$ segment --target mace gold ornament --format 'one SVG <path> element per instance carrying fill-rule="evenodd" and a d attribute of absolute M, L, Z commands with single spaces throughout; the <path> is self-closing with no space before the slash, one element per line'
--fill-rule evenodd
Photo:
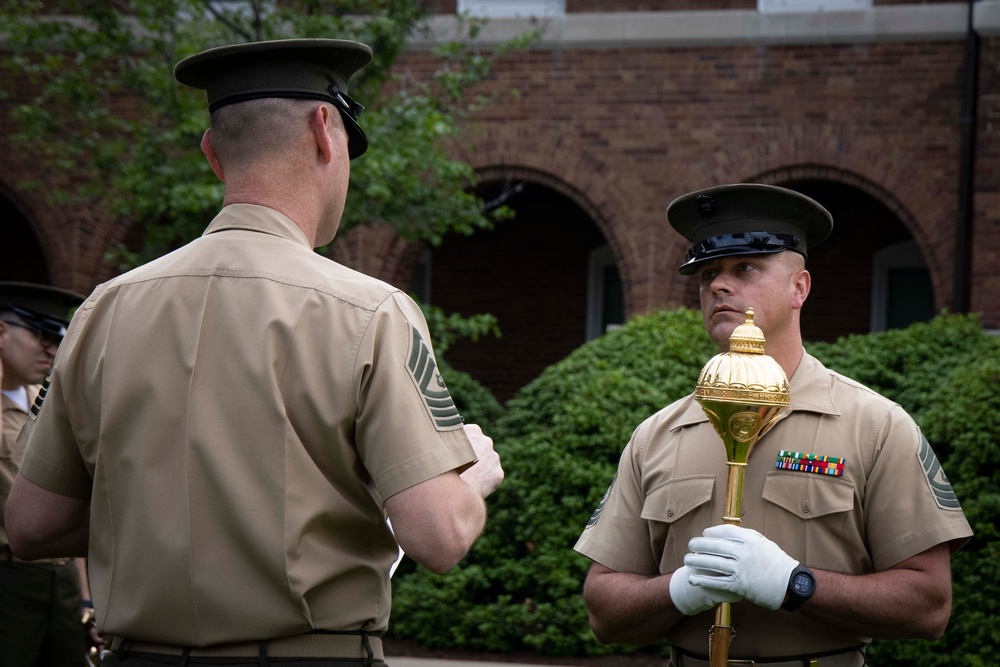
<path fill-rule="evenodd" d="M 725 446 L 728 470 L 727 488 L 723 522 L 733 524 L 741 523 L 743 485 L 745 469 L 753 447 L 774 425 L 790 401 L 787 377 L 778 363 L 765 353 L 765 340 L 762 330 L 753 323 L 753 308 L 746 311 L 746 322 L 735 329 L 730 338 L 730 351 L 716 355 L 703 368 L 697 381 L 695 396 Z M 728 651 L 734 633 L 730 603 L 721 603 L 716 607 L 715 622 L 709 634 L 709 654 L 711 667 L 725 667 L 728 662 Z"/>

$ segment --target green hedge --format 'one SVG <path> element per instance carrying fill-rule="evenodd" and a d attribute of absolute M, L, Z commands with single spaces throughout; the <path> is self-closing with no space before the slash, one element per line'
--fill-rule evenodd
<path fill-rule="evenodd" d="M 1000 530 L 997 523 L 1000 518 L 1000 368 L 1000 356 L 995 345 L 977 357 L 957 365 L 939 380 L 936 390 L 928 394 L 931 404 L 923 406 L 923 430 L 939 454 L 975 534 L 952 558 L 953 592 L 953 610 L 948 630 L 940 640 L 931 643 L 915 641 L 876 641 L 870 650 L 871 664 L 890 667 L 984 667 L 998 664 L 997 649 L 1000 644 Z M 945 459 L 940 452 L 949 452 Z"/>
<path fill-rule="evenodd" d="M 507 412 L 492 432 L 505 469 L 505 482 L 490 499 L 487 529 L 460 566 L 442 577 L 418 568 L 401 569 L 395 578 L 391 633 L 433 648 L 449 647 L 499 652 L 528 649 L 555 655 L 602 654 L 616 649 L 597 642 L 590 630 L 580 590 L 590 562 L 571 548 L 614 476 L 620 454 L 633 429 L 656 410 L 691 391 L 701 366 L 715 353 L 697 311 L 677 310 L 636 318 L 628 325 L 582 347 L 538 377 L 507 404 Z"/>
<path fill-rule="evenodd" d="M 401 568 L 395 580 L 391 633 L 431 647 L 504 652 L 526 649 L 553 655 L 595 655 L 632 648 L 599 644 L 590 631 L 580 589 L 590 562 L 571 548 L 614 475 L 621 452 L 633 429 L 647 416 L 693 389 L 699 369 L 716 351 L 707 338 L 699 312 L 681 308 L 635 318 L 619 330 L 581 347 L 517 393 L 500 419 L 489 422 L 506 470 L 506 480 L 489 502 L 490 516 L 485 533 L 459 567 L 442 577 L 412 566 Z M 949 473 L 977 536 L 953 557 L 955 599 L 952 620 L 946 635 L 937 642 L 884 641 L 873 644 L 870 663 L 888 666 L 995 665 L 991 649 L 1000 643 L 1000 543 L 994 523 L 1000 512 L 1000 341 L 984 334 L 975 316 L 943 316 L 908 329 L 846 338 L 836 343 L 807 345 L 822 362 L 900 402 L 919 421 Z M 455 380 L 445 375 L 454 392 Z"/>

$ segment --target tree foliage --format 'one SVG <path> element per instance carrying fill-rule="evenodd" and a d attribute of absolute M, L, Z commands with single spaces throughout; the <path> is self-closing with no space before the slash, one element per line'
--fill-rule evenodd
<path fill-rule="evenodd" d="M 468 164 L 449 157 L 450 142 L 458 140 L 460 123 L 475 106 L 489 102 L 489 97 L 467 95 L 468 88 L 488 77 L 493 60 L 533 39 L 531 34 L 484 55 L 456 41 L 437 48 L 439 68 L 423 81 L 394 73 L 392 66 L 425 16 L 417 0 L 250 0 L 236 3 L 207 0 L 133 0 L 126 2 L 0 0 L 0 19 L 8 47 L 0 62 L 22 85 L 18 91 L 3 91 L 0 101 L 15 122 L 14 140 L 39 168 L 39 177 L 20 186 L 49 188 L 54 203 L 81 202 L 98 207 L 118 221 L 141 228 L 142 247 L 119 254 L 120 269 L 149 260 L 199 235 L 220 204 L 223 190 L 197 148 L 209 120 L 203 93 L 174 82 L 171 67 L 180 59 L 214 45 L 279 38 L 332 37 L 362 41 L 374 47 L 375 60 L 352 80 L 351 95 L 368 107 L 362 119 L 372 147 L 366 155 L 352 163 L 351 187 L 341 230 L 376 219 L 391 224 L 405 239 L 437 242 L 448 231 L 470 233 L 510 213 L 502 207 L 488 212 L 474 192 L 475 174 Z M 469 20 L 467 34 L 475 37 L 482 24 Z"/>

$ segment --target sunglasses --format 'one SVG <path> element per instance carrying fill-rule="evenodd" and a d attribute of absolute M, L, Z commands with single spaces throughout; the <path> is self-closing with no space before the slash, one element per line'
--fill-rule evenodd
<path fill-rule="evenodd" d="M 43 331 L 37 327 L 33 327 L 7 320 L 0 320 L 10 326 L 22 329 L 30 332 L 36 337 L 41 345 L 45 348 L 52 346 L 59 347 L 63 336 Z"/>

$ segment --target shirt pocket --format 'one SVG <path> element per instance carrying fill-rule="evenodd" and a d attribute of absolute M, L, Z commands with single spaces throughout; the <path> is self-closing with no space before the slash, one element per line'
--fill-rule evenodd
<path fill-rule="evenodd" d="M 715 475 L 700 475 L 669 480 L 652 490 L 645 498 L 640 517 L 648 522 L 652 550 L 654 554 L 660 554 L 659 569 L 661 574 L 669 573 L 683 565 L 683 558 L 688 552 L 688 541 L 712 524 L 712 504 L 715 482 Z"/>
<path fill-rule="evenodd" d="M 765 501 L 764 531 L 767 536 L 778 544 L 791 556 L 807 566 L 840 572 L 849 572 L 848 563 L 856 562 L 861 554 L 854 553 L 858 550 L 866 551 L 863 543 L 852 528 L 855 503 L 855 494 L 852 482 L 832 477 L 810 474 L 773 471 L 766 476 L 762 497 Z"/>

